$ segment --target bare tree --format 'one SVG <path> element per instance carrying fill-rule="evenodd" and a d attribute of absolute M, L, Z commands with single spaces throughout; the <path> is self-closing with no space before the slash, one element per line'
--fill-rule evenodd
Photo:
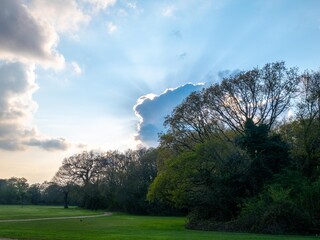
<path fill-rule="evenodd" d="M 215 84 L 203 91 L 204 97 L 213 118 L 218 120 L 238 134 L 243 134 L 244 130 L 244 124 L 248 119 L 252 119 L 255 124 L 266 124 L 270 130 L 279 116 L 289 109 L 292 98 L 297 94 L 299 78 L 296 68 L 286 69 L 284 62 L 275 62 L 277 63 L 266 64 L 262 69 L 256 68 L 225 79 L 219 84 Z"/>
<path fill-rule="evenodd" d="M 300 86 L 300 100 L 298 104 L 297 118 L 300 120 L 308 120 L 311 125 L 314 120 L 318 120 L 320 123 L 320 72 L 310 72 L 306 71 L 301 77 Z"/>
<path fill-rule="evenodd" d="M 306 71 L 301 77 L 300 86 L 300 100 L 297 106 L 297 110 L 296 114 L 297 120 L 299 124 L 297 129 L 300 134 L 298 141 L 300 140 L 299 146 L 296 148 L 302 150 L 300 153 L 303 160 L 303 169 L 306 174 L 310 177 L 314 177 L 318 176 L 320 163 L 319 164 L 320 148 L 319 150 L 320 142 L 319 136 L 320 132 L 320 72 L 310 72 Z"/>
<path fill-rule="evenodd" d="M 93 151 L 88 152 L 84 151 L 84 152 L 72 156 L 63 160 L 62 165 L 57 173 L 57 175 L 61 176 L 69 181 L 85 186 L 96 181 L 99 176 L 100 170 L 100 164 L 101 154 Z"/>

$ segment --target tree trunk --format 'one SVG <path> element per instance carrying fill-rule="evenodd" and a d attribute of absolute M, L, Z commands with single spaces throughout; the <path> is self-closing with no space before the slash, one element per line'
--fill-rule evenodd
<path fill-rule="evenodd" d="M 64 192 L 64 208 L 67 209 L 68 207 L 68 192 Z"/>

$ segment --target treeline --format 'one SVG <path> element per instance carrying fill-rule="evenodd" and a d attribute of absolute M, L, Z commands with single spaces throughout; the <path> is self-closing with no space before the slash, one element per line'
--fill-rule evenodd
<path fill-rule="evenodd" d="M 103 153 L 94 151 L 77 154 L 65 159 L 51 182 L 28 186 L 25 179 L 0 180 L 0 203 L 64 204 L 65 208 L 72 204 L 91 209 L 106 208 L 113 210 L 142 214 L 187 214 L 188 218 L 187 227 L 191 229 L 272 233 L 294 233 L 305 234 L 320 233 L 320 72 L 306 71 L 300 74 L 296 68 L 287 68 L 283 62 L 276 62 L 231 76 L 187 97 L 165 120 L 166 132 L 161 134 L 159 147 L 154 149 L 129 150 L 125 152 L 111 151 Z"/>
<path fill-rule="evenodd" d="M 19 178 L 14 177 L 7 179 L 0 179 L 0 204 L 10 204 L 23 205 L 27 204 L 42 205 L 63 205 L 63 196 L 60 188 L 56 183 L 52 182 L 45 182 L 41 184 L 38 183 L 34 184 L 29 184 L 26 178 Z M 72 205 L 78 205 L 78 196 L 73 196 L 69 200 Z"/>
<path fill-rule="evenodd" d="M 153 202 L 149 202 L 146 198 L 149 186 L 155 178 L 157 174 L 157 161 L 158 155 L 156 149 L 148 149 L 142 148 L 137 150 L 128 150 L 123 153 L 118 151 L 100 152 L 84 152 L 72 156 L 63 160 L 62 165 L 54 177 L 53 180 L 60 188 L 64 196 L 64 206 L 68 208 L 69 196 L 75 193 L 73 190 L 77 186 L 79 195 L 79 206 L 93 210 L 98 209 L 105 209 L 121 211 L 138 214 L 156 214 L 165 215 L 174 214 L 178 212 L 176 209 L 168 204 L 157 201 Z"/>
<path fill-rule="evenodd" d="M 0 204 L 33 204 L 56 205 L 63 205 L 66 209 L 70 205 L 74 205 L 92 210 L 103 209 L 108 209 L 114 211 L 120 211 L 137 214 L 171 215 L 181 214 L 181 212 L 167 203 L 155 202 L 149 202 L 146 198 L 147 192 L 150 185 L 155 178 L 157 173 L 157 150 L 141 148 L 137 150 L 128 150 L 124 152 L 114 151 L 103 152 L 93 151 L 79 153 L 64 159 L 61 166 L 51 181 L 40 184 L 35 184 L 29 185 L 25 178 L 20 178 L 0 179 Z"/>

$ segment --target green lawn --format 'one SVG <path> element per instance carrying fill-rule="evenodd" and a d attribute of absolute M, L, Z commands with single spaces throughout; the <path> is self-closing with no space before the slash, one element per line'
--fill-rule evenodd
<path fill-rule="evenodd" d="M 75 207 L 70 207 L 67 209 L 65 209 L 61 206 L 44 206 L 26 205 L 20 206 L 22 205 L 0 205 L 0 220 L 11 219 L 21 219 L 38 218 L 53 217 L 76 216 L 91 215 L 100 214 L 104 211 L 99 211 L 95 212 Z"/>
<path fill-rule="evenodd" d="M 128 239 L 132 240 L 139 239 L 188 239 L 193 239 L 200 240 L 204 239 L 221 240 L 242 240 L 246 239 L 253 240 L 296 240 L 319 239 L 315 237 L 289 236 L 276 236 L 249 234 L 229 233 L 207 232 L 187 230 L 184 228 L 185 218 L 179 217 L 156 217 L 134 216 L 122 214 L 115 214 L 110 217 L 88 218 L 81 221 L 79 219 L 57 220 L 46 220 L 30 222 L 20 222 L 0 223 L 0 237 L 27 239 L 46 239 L 59 240 L 80 239 L 88 239 L 92 240 L 97 239 L 118 239 L 116 240 Z M 92 212 L 74 208 L 67 210 L 61 209 L 57 207 L 44 207 L 26 206 L 22 208 L 7 206 L 0 206 L 0 217 L 4 216 L 13 218 L 20 218 L 28 215 L 24 213 L 19 215 L 19 212 L 23 212 L 28 209 L 29 213 L 28 218 L 31 216 L 42 217 L 47 213 L 46 217 L 61 216 L 72 216 L 77 215 L 92 214 Z M 10 207 L 12 211 L 12 217 L 10 213 Z M 32 215 L 33 210 L 36 212 Z"/>

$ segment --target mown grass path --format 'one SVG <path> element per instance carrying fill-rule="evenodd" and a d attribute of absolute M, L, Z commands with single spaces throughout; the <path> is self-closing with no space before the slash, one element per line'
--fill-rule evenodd
<path fill-rule="evenodd" d="M 91 211 L 72 206 L 66 209 L 60 206 L 46 206 L 22 205 L 24 206 L 18 205 L 0 205 L 0 220 L 26 219 L 45 218 L 63 217 L 82 216 L 96 215 L 100 215 L 104 214 L 104 211 Z"/>
<path fill-rule="evenodd" d="M 26 222 L 35 221 L 52 220 L 57 220 L 74 219 L 83 219 L 90 218 L 103 217 L 110 216 L 113 214 L 109 212 L 106 212 L 106 213 L 98 215 L 89 215 L 79 216 L 61 217 L 55 217 L 43 218 L 39 218 L 21 219 L 14 219 L 0 220 L 0 223 L 5 222 Z"/>

